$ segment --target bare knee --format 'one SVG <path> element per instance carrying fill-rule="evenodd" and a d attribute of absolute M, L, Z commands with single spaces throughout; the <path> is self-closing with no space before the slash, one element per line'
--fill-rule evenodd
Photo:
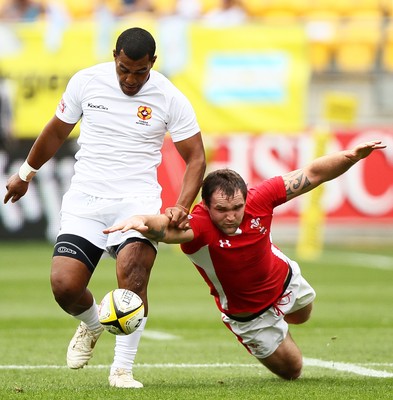
<path fill-rule="evenodd" d="M 302 362 L 301 362 L 294 365 L 291 365 L 285 370 L 275 373 L 283 379 L 288 380 L 294 380 L 298 379 L 301 375 L 302 371 Z"/>
<path fill-rule="evenodd" d="M 288 332 L 285 338 L 272 355 L 258 360 L 272 372 L 283 379 L 288 380 L 297 380 L 301 375 L 303 363 L 301 351 L 293 340 L 289 332 Z"/>
<path fill-rule="evenodd" d="M 50 278 L 52 292 L 56 301 L 62 309 L 73 315 L 77 315 L 86 310 L 92 304 L 92 296 L 86 290 L 91 274 L 83 263 L 74 260 L 69 263 L 61 263 L 57 260 L 53 262 Z"/>
<path fill-rule="evenodd" d="M 301 358 L 297 359 L 288 360 L 285 362 L 272 362 L 271 360 L 267 361 L 267 359 L 260 359 L 259 361 L 263 364 L 273 373 L 281 378 L 285 380 L 294 380 L 298 379 L 301 375 L 302 371 L 302 362 Z"/>
<path fill-rule="evenodd" d="M 81 295 L 81 289 L 76 287 L 70 282 L 65 279 L 58 279 L 58 277 L 51 277 L 51 282 L 52 292 L 56 301 L 63 309 L 67 310 L 70 306 L 76 302 Z"/>

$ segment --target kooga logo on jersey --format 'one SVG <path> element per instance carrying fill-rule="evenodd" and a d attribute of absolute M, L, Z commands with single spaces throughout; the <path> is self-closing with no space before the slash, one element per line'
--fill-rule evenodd
<path fill-rule="evenodd" d="M 89 103 L 86 105 L 90 108 L 105 110 L 109 110 L 108 109 L 106 106 L 102 105 L 97 105 L 90 103 Z"/>

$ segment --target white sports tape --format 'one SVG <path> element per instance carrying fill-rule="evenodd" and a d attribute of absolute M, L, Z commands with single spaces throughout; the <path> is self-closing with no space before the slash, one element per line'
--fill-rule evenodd
<path fill-rule="evenodd" d="M 25 161 L 21 166 L 19 170 L 19 176 L 22 180 L 26 182 L 30 182 L 35 175 L 38 170 L 33 168 L 29 165 L 27 161 Z"/>

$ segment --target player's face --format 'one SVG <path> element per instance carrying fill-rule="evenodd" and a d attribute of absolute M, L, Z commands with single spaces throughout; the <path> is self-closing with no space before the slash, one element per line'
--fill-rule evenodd
<path fill-rule="evenodd" d="M 235 192 L 234 196 L 229 198 L 221 191 L 217 190 L 213 194 L 211 198 L 210 207 L 205 206 L 209 213 L 212 221 L 221 231 L 228 235 L 234 235 L 241 223 L 244 216 L 245 204 L 245 200 L 241 191 L 239 190 Z"/>
<path fill-rule="evenodd" d="M 136 95 L 147 81 L 149 77 L 150 71 L 154 64 L 156 57 L 150 60 L 148 55 L 136 61 L 129 58 L 124 54 L 122 49 L 118 55 L 114 50 L 114 56 L 117 75 L 120 87 L 124 94 L 128 96 L 132 96 Z"/>

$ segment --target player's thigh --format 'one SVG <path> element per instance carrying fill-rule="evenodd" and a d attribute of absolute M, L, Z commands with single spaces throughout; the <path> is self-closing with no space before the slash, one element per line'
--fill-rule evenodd
<path fill-rule="evenodd" d="M 296 379 L 300 375 L 302 364 L 302 357 L 299 349 L 293 340 L 288 330 L 288 325 L 285 321 L 282 316 L 277 316 L 273 308 L 271 308 L 262 315 L 246 322 L 241 322 L 235 321 L 222 314 L 222 320 L 231 331 L 237 336 L 239 341 L 246 347 L 248 351 L 272 372 L 284 379 Z"/>
<path fill-rule="evenodd" d="M 301 324 L 305 322 L 310 318 L 312 310 L 313 304 L 314 303 L 310 303 L 304 307 L 293 312 L 285 315 L 285 321 L 290 324 Z"/>
<path fill-rule="evenodd" d="M 96 246 L 84 238 L 73 234 L 60 234 L 57 238 L 53 253 L 51 272 L 51 279 L 52 289 L 56 297 L 67 297 L 74 299 L 82 294 L 87 286 L 92 275 L 103 253 L 103 249 Z"/>
<path fill-rule="evenodd" d="M 152 244 L 148 240 L 137 238 L 129 238 L 121 247 L 117 253 L 116 264 L 116 269 L 119 288 L 126 288 L 135 292 L 140 295 L 143 295 L 146 290 L 150 275 L 156 256 L 156 250 Z"/>
<path fill-rule="evenodd" d="M 273 353 L 269 356 L 265 358 L 258 358 L 258 360 L 270 370 L 274 373 L 285 379 L 295 379 L 299 377 L 301 373 L 302 365 L 302 355 L 300 350 L 296 344 L 293 340 L 289 332 L 288 332 L 285 338 Z"/>

